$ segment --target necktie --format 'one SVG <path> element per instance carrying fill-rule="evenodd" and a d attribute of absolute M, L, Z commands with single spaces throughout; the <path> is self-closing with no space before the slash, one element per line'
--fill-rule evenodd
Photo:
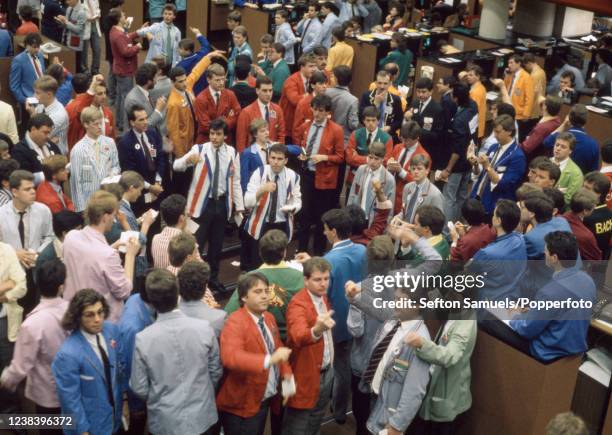
<path fill-rule="evenodd" d="M 106 382 L 109 401 L 114 411 L 114 399 L 112 387 L 112 382 L 110 361 L 106 352 L 102 346 L 100 340 L 100 334 L 96 334 L 96 340 L 98 348 L 104 367 L 105 378 Z"/>
<path fill-rule="evenodd" d="M 314 124 L 315 130 L 310 139 L 307 146 L 307 148 L 306 153 L 309 157 L 312 152 L 314 145 L 316 142 L 319 131 L 320 130 L 322 126 L 318 124 Z"/>
<path fill-rule="evenodd" d="M 368 149 L 372 142 L 372 134 L 373 136 L 372 132 L 368 132 L 366 144 Z"/>
<path fill-rule="evenodd" d="M 168 65 L 172 65 L 173 58 L 172 41 L 172 31 L 171 33 L 172 28 L 171 26 L 167 26 L 167 34 L 165 47 L 166 57 L 166 61 Z"/>
<path fill-rule="evenodd" d="M 275 223 L 276 221 L 276 215 L 278 199 L 278 186 L 279 176 L 278 173 L 275 177 L 274 181 L 276 184 L 276 188 L 272 193 L 271 198 L 270 209 L 269 207 L 268 221 L 270 223 Z"/>
<path fill-rule="evenodd" d="M 219 92 L 215 92 L 215 97 L 216 107 L 218 110 L 219 104 L 220 96 Z"/>
<path fill-rule="evenodd" d="M 375 374 L 379 364 L 383 357 L 397 330 L 399 329 L 400 323 L 395 320 L 395 324 L 389 333 L 377 344 L 372 353 L 369 361 L 367 367 L 362 376 L 363 380 L 368 384 L 371 383 Z"/>
<path fill-rule="evenodd" d="M 268 124 L 269 122 L 269 110 L 268 105 L 265 105 L 265 119 Z"/>
<path fill-rule="evenodd" d="M 189 93 L 189 91 L 185 91 L 185 97 L 189 106 L 192 118 L 192 122 L 194 127 L 193 136 L 193 142 L 195 143 L 197 135 L 197 131 L 196 127 L 197 123 L 196 121 L 196 117 L 192 103 Z"/>
<path fill-rule="evenodd" d="M 482 195 L 487 182 L 488 182 L 489 178 L 488 172 L 485 171 L 484 175 L 477 190 L 477 197 L 481 197 Z M 491 160 L 490 167 L 494 167 L 502 147 L 501 148 L 501 144 L 498 144 L 498 148 L 494 154 Z"/>
<path fill-rule="evenodd" d="M 416 202 L 419 196 L 419 187 L 417 184 L 415 191 L 412 195 L 406 209 L 405 218 L 407 222 L 412 223 L 412 220 Z"/>
<path fill-rule="evenodd" d="M 150 172 L 155 171 L 155 165 L 151 155 L 150 150 L 145 141 L 144 134 L 141 134 L 141 145 L 144 151 L 145 156 L 147 163 L 147 167 Z"/>
<path fill-rule="evenodd" d="M 305 93 L 308 93 L 309 87 L 309 80 L 306 80 L 304 84 L 304 87 Z"/>
<path fill-rule="evenodd" d="M 403 168 L 406 161 L 408 157 L 409 153 L 408 148 L 405 147 L 403 151 L 403 153 L 399 161 L 399 164 L 400 168 Z"/>
<path fill-rule="evenodd" d="M 353 17 L 357 16 L 356 12 L 355 11 L 355 6 L 356 5 L 352 4 L 351 9 L 352 15 Z"/>
<path fill-rule="evenodd" d="M 220 169 L 219 152 L 219 148 L 215 149 L 215 169 L 214 167 L 212 186 L 213 199 L 216 200 L 218 199 L 218 186 Z"/>
<path fill-rule="evenodd" d="M 24 216 L 26 212 L 18 212 L 20 216 L 19 217 L 18 229 L 22 248 L 24 249 L 26 248 L 25 243 L 25 233 L 24 220 Z"/>
<path fill-rule="evenodd" d="M 269 336 L 265 327 L 263 314 L 259 319 L 258 322 L 259 327 L 264 339 L 265 344 L 267 349 L 267 353 L 271 355 L 275 350 L 275 346 L 270 336 Z M 278 371 L 277 373 L 278 368 L 276 365 L 270 367 L 273 371 L 276 378 Z"/>
<path fill-rule="evenodd" d="M 419 115 L 422 115 L 423 106 L 423 102 L 422 101 L 420 102 L 419 103 L 418 111 Z"/>
<path fill-rule="evenodd" d="M 34 65 L 37 78 L 39 78 L 42 76 L 42 72 L 39 64 L 37 56 L 33 55 L 32 56 L 32 60 Z"/>
<path fill-rule="evenodd" d="M 386 105 L 385 101 L 381 102 L 381 103 L 379 107 L 379 111 L 380 115 L 378 127 L 381 128 L 383 128 L 385 124 L 385 109 Z"/>

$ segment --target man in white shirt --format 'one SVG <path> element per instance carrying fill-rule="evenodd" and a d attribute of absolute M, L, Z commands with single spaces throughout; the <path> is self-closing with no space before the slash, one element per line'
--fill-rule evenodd
<path fill-rule="evenodd" d="M 208 241 L 207 260 L 211 267 L 210 287 L 220 292 L 226 290 L 218 280 L 221 253 L 225 232 L 219 229 L 225 228 L 225 224 L 233 215 L 239 226 L 242 221 L 244 209 L 242 193 L 240 182 L 240 158 L 236 150 L 225 143 L 224 139 L 227 132 L 227 125 L 221 118 L 211 122 L 209 130 L 210 142 L 199 145 L 194 145 L 189 152 L 174 162 L 173 167 L 175 171 L 183 172 L 190 167 L 194 167 L 194 173 L 188 194 L 187 213 L 199 223 L 199 227 L 196 236 L 199 245 L 202 250 Z"/>
<path fill-rule="evenodd" d="M 294 216 L 301 208 L 301 195 L 299 177 L 293 170 L 286 167 L 287 159 L 287 147 L 283 144 L 274 144 L 268 150 L 269 155 L 268 160 L 269 164 L 254 171 L 250 178 L 244 198 L 245 207 L 253 210 L 247 221 L 246 231 L 254 239 L 250 245 L 253 249 L 252 256 L 256 269 L 261 263 L 258 252 L 258 239 L 272 229 L 278 229 L 285 232 L 290 241 L 292 237 Z"/>
<path fill-rule="evenodd" d="M 38 303 L 39 297 L 37 289 L 34 285 L 31 272 L 35 264 L 37 255 L 55 238 L 52 227 L 52 216 L 48 207 L 35 201 L 36 193 L 34 185 L 34 177 L 29 171 L 17 170 L 10 175 L 9 182 L 13 197 L 12 201 L 0 207 L 0 241 L 8 244 L 13 247 L 22 266 L 28 274 L 28 292 L 22 301 L 22 305 L 26 314 Z"/>
<path fill-rule="evenodd" d="M 69 121 L 68 120 L 68 115 L 64 107 L 55 97 L 58 87 L 57 81 L 52 76 L 44 75 L 35 81 L 34 86 L 35 95 L 39 104 L 35 106 L 26 102 L 26 110 L 32 115 L 35 113 L 43 113 L 49 116 L 53 122 L 53 128 L 50 135 L 50 140 L 56 144 L 64 155 L 68 154 L 67 135 Z"/>
<path fill-rule="evenodd" d="M 14 145 L 19 141 L 19 136 L 16 123 L 16 119 L 13 107 L 4 101 L 0 101 L 0 133 L 7 135 Z M 1 85 L 0 88 L 1 91 Z"/>

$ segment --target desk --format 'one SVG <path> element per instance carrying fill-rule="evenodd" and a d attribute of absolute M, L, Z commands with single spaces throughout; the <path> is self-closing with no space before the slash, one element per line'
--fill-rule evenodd
<path fill-rule="evenodd" d="M 275 10 L 265 10 L 248 7 L 244 7 L 241 11 L 242 15 L 242 23 L 248 30 L 248 41 L 253 51 L 254 59 L 256 59 L 258 53 L 261 51 L 260 38 L 267 33 L 273 34 L 274 18 Z"/>
<path fill-rule="evenodd" d="M 187 28 L 193 27 L 198 28 L 210 41 L 210 32 L 227 30 L 227 16 L 230 12 L 228 4 L 218 4 L 209 0 L 187 0 L 187 9 L 189 12 L 187 15 Z"/>
<path fill-rule="evenodd" d="M 381 59 L 386 56 L 390 49 L 390 44 L 388 40 L 361 41 L 355 38 L 348 38 L 345 40 L 354 50 L 354 56 L 352 72 L 352 82 L 350 88 L 351 92 L 358 97 L 369 88 L 370 83 L 375 80 L 376 74 L 379 68 L 378 64 Z M 432 47 L 434 47 L 439 39 L 447 37 L 447 32 L 431 33 L 414 37 L 406 37 L 407 43 L 407 47 L 413 54 L 413 59 L 419 59 L 423 53 L 428 53 Z M 425 39 L 429 41 L 427 49 L 424 46 Z"/>
<path fill-rule="evenodd" d="M 144 22 L 144 15 L 143 4 L 142 0 L 126 0 L 122 8 L 125 13 L 127 17 L 133 17 L 133 21 L 131 27 L 131 29 L 135 30 L 141 27 Z M 107 2 L 101 2 L 103 4 Z"/>
<path fill-rule="evenodd" d="M 549 364 L 544 364 L 521 352 L 479 329 L 475 349 L 471 359 L 472 371 L 472 408 L 467 412 L 465 426 L 458 432 L 463 435 L 489 435 L 499 433 L 506 435 L 542 435 L 550 419 L 559 413 L 569 411 L 581 360 L 580 356 L 566 357 Z"/>
<path fill-rule="evenodd" d="M 484 39 L 457 32 L 455 31 L 451 31 L 449 37 L 449 42 L 461 51 L 469 51 L 480 50 L 499 47 L 501 45 L 503 45 L 503 41 L 496 42 L 484 40 Z"/>

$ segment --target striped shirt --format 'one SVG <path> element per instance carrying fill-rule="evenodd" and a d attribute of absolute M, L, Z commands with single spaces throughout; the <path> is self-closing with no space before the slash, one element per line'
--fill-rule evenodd
<path fill-rule="evenodd" d="M 151 251 L 153 262 L 155 268 L 165 269 L 171 266 L 169 258 L 168 249 L 169 243 L 172 238 L 182 233 L 183 231 L 174 227 L 166 226 L 161 232 L 153 237 Z"/>
<path fill-rule="evenodd" d="M 79 212 L 84 210 L 91 195 L 100 188 L 101 183 L 104 178 L 121 174 L 117 148 L 113 139 L 105 136 L 101 136 L 95 140 L 86 135 L 74 146 L 70 154 L 71 171 L 70 184 L 75 211 Z"/>
<path fill-rule="evenodd" d="M 56 99 L 48 106 L 44 107 L 41 103 L 36 107 L 36 113 L 44 113 L 52 119 L 54 126 L 49 137 L 52 139 L 56 137 L 58 138 L 57 145 L 62 153 L 62 154 L 67 155 L 68 153 L 67 136 L 69 121 L 68 115 L 63 105 Z"/>
<path fill-rule="evenodd" d="M 8 189 L 0 188 L 0 206 L 12 201 L 13 196 L 10 190 Z"/>

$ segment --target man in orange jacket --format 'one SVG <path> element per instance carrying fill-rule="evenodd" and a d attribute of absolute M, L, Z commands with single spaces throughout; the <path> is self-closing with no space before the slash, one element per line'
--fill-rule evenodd
<path fill-rule="evenodd" d="M 508 59 L 508 66 L 504 80 L 505 87 L 511 103 L 514 107 L 516 112 L 516 119 L 519 129 L 519 143 L 523 141 L 529 132 L 530 122 L 534 102 L 535 88 L 533 79 L 529 73 L 522 68 L 522 59 L 519 55 L 515 54 Z"/>
<path fill-rule="evenodd" d="M 328 261 L 320 257 L 313 257 L 306 261 L 303 266 L 305 288 L 293 296 L 287 308 L 286 314 L 288 343 L 292 350 L 291 365 L 295 378 L 297 387 L 296 394 L 288 400 L 283 425 L 283 435 L 319 433 L 320 426 L 331 395 L 333 380 L 333 369 L 334 349 L 331 331 L 335 324 L 326 294 L 329 283 L 331 266 Z"/>

